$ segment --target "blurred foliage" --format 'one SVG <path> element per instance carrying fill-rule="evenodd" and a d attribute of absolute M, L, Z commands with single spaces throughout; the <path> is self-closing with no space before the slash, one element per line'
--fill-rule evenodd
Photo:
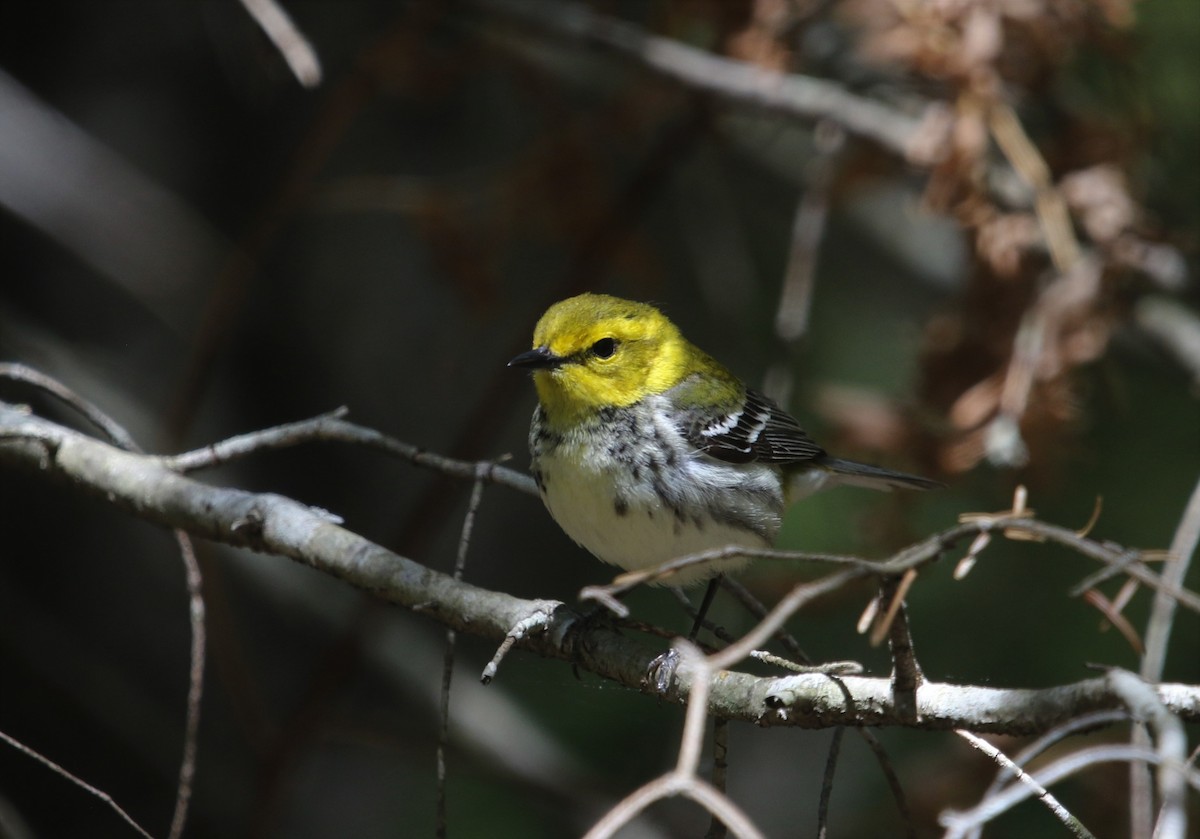
<path fill-rule="evenodd" d="M 52 374 L 115 416 L 150 450 L 176 451 L 348 404 L 352 419 L 435 451 L 471 458 L 511 454 L 523 465 L 532 387 L 504 368 L 549 302 L 587 288 L 659 302 L 697 344 L 784 396 L 829 450 L 941 476 L 948 489 L 915 499 L 837 490 L 790 511 L 783 546 L 881 556 L 972 511 L 1005 509 L 1020 481 L 1042 519 L 1081 527 L 1103 497 L 1097 536 L 1135 547 L 1166 548 L 1200 469 L 1198 382 L 1130 317 L 1140 298 L 1164 294 L 1196 310 L 1196 231 L 1200 229 L 1200 7 L 1189 1 L 1006 4 L 683 0 L 594 4 L 650 31 L 775 71 L 812 73 L 911 114 L 936 101 L 948 121 L 938 161 L 899 160 L 893 151 L 771 112 L 721 102 L 480 4 L 286 2 L 286 7 L 323 62 L 323 84 L 304 90 L 239 3 L 46 2 L 0 9 L 0 354 Z M 190 836 L 432 836 L 439 628 L 283 560 L 202 545 L 211 651 Z M 0 727 L 107 792 L 156 835 L 166 835 L 182 736 L 188 641 L 183 578 L 166 534 L 34 477 L 1 472 Z M 620 796 L 673 763 L 682 713 L 563 666 L 515 654 L 486 692 L 470 684 L 493 650 L 462 637 L 448 786 L 452 836 L 576 836 Z M 954 583 L 947 561 L 921 577 L 908 599 L 917 651 L 930 678 L 1005 686 L 1055 685 L 1086 677 L 1084 661 L 1137 667 L 1137 656 L 1089 605 L 1064 593 L 1094 566 L 1057 548 L 1013 542 L 991 546 L 971 576 Z M 366 452 L 316 446 L 261 456 L 203 476 L 214 483 L 282 493 L 336 512 L 352 529 L 442 571 L 450 568 L 469 488 Z M 997 191 L 990 177 L 1005 161 L 985 117 L 1010 104 L 1063 192 L 1080 249 L 1097 260 L 1091 290 L 1052 317 L 1018 424 L 1029 455 L 1024 467 L 988 457 L 987 432 L 1004 412 L 1018 329 L 1058 275 L 1027 191 Z M 562 536 L 536 501 L 493 488 L 483 498 L 467 580 L 521 596 L 566 599 L 610 573 Z M 770 836 L 811 832 L 830 733 L 732 728 L 730 791 Z M 131 836 L 107 808 L 15 752 L 0 747 L 0 818 L 39 836 Z M 993 769 L 950 735 L 883 730 L 923 835 L 933 835 L 939 810 L 975 800 Z M 899 823 L 876 763 L 857 738 L 847 736 L 832 802 L 834 835 L 895 835 Z M 812 655 L 889 666 L 852 628 L 871 592 L 860 588 L 814 604 L 792 627 Z M 774 327 L 784 277 L 796 263 L 796 205 L 807 198 L 822 215 L 805 334 L 790 340 Z M 1125 772 L 1093 772 L 1063 789 L 1084 824 L 1124 826 Z M 1200 683 L 1200 618 L 1179 613 L 1165 678 Z M 653 810 L 644 835 L 699 835 L 706 819 L 675 801 Z M 1062 835 L 1041 809 L 1028 804 L 998 824 L 996 835 Z M 745 579 L 767 601 L 816 568 L 756 567 Z M 632 596 L 635 614 L 681 631 L 687 621 L 664 592 Z M 3 397 L 63 417 L 27 388 L 3 382 Z M 1126 614 L 1143 628 L 1150 598 L 1140 592 Z M 717 606 L 731 629 L 746 622 L 728 603 Z"/>

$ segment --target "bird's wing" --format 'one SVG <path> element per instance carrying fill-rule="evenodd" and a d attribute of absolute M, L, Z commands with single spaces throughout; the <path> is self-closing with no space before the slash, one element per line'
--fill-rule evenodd
<path fill-rule="evenodd" d="M 754 461 L 773 463 L 791 463 L 809 461 L 823 457 L 825 453 L 804 431 L 796 420 L 772 400 L 757 391 L 746 389 L 744 402 L 733 410 L 694 415 L 683 429 L 689 441 L 699 449 L 718 459 L 734 463 L 742 463 Z"/>

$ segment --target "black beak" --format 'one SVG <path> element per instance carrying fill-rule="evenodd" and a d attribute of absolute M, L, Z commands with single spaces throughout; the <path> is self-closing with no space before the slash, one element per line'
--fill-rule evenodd
<path fill-rule="evenodd" d="M 564 359 L 552 353 L 547 347 L 543 346 L 521 353 L 508 362 L 507 366 L 535 370 L 556 368 L 563 363 Z"/>

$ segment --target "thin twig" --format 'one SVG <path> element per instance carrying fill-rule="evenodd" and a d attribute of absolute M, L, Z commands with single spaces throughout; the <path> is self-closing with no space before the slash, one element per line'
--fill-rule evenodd
<path fill-rule="evenodd" d="M 883 562 L 869 562 L 862 558 L 781 551 L 734 546 L 699 552 L 644 570 L 626 571 L 609 586 L 593 586 L 582 590 L 580 599 L 597 599 L 622 609 L 614 598 L 645 582 L 668 578 L 679 570 L 699 564 L 719 563 L 735 557 L 763 559 L 803 559 L 807 561 L 851 565 L 851 569 L 815 583 L 803 583 L 777 605 L 756 628 L 721 654 L 721 666 L 731 666 L 762 646 L 803 604 L 861 577 L 898 575 L 934 561 L 956 541 L 983 532 L 999 532 L 1009 539 L 1032 539 L 1053 541 L 1106 564 L 1124 563 L 1128 552 L 1112 545 L 1091 540 L 1070 529 L 1023 517 L 1001 515 L 977 515 L 955 527 L 910 546 Z M 1186 608 L 1200 613 L 1200 596 L 1172 583 L 1162 581 L 1149 570 L 1135 564 L 1123 569 L 1130 577 L 1167 594 Z"/>
<path fill-rule="evenodd" d="M 981 738 L 969 732 L 960 729 L 954 732 L 1015 776 L 1023 784 L 1076 836 L 1080 839 L 1094 839 L 1093 834 L 1072 814 L 1042 785 L 1018 766 L 999 750 Z M 946 834 L 947 839 L 964 835 L 966 826 L 946 814 L 938 820 L 949 829 Z"/>
<path fill-rule="evenodd" d="M 916 578 L 916 569 L 911 569 L 898 581 L 889 577 L 885 582 L 880 594 L 883 599 L 891 598 L 898 608 L 889 610 L 889 615 L 895 615 L 889 621 L 888 637 L 892 663 L 893 700 L 898 712 L 915 722 L 917 718 L 917 708 L 916 693 L 925 678 L 917 660 L 908 622 L 904 601 L 908 588 Z"/>
<path fill-rule="evenodd" d="M 1153 834 L 1157 839 L 1183 839 L 1187 832 L 1187 816 L 1184 798 L 1188 772 L 1186 767 L 1187 753 L 1187 737 L 1182 723 L 1163 704 L 1153 687 L 1133 673 L 1114 667 L 1108 673 L 1108 680 L 1113 689 L 1124 701 L 1135 719 L 1149 723 L 1157 738 L 1157 754 L 1160 759 L 1156 781 L 1161 801 L 1160 815 Z"/>
<path fill-rule="evenodd" d="M 1165 585 L 1182 588 L 1200 541 L 1200 480 L 1195 487 L 1172 540 L 1169 552 L 1174 559 L 1166 564 L 1160 578 Z M 1146 654 L 1143 658 L 1140 674 L 1147 682 L 1156 682 L 1161 679 L 1177 601 L 1174 597 L 1168 596 L 1161 587 L 1156 593 L 1145 635 Z"/>
<path fill-rule="evenodd" d="M 696 628 L 698 632 L 694 633 L 697 637 L 701 628 L 709 630 L 718 640 L 724 643 L 731 643 L 734 639 L 730 632 L 724 627 L 706 617 Z M 694 621 L 700 613 L 697 607 L 693 606 L 686 592 L 678 587 L 672 586 L 669 590 L 682 607 L 686 615 Z M 723 581 L 726 575 L 721 575 Z M 671 633 L 673 638 L 675 633 Z"/>
<path fill-rule="evenodd" d="M 126 429 L 89 401 L 80 396 L 57 380 L 37 370 L 20 363 L 8 362 L 0 362 L 0 377 L 29 384 L 57 399 L 78 413 L 91 423 L 116 445 L 128 451 L 140 452 L 141 450 Z"/>
<path fill-rule="evenodd" d="M 506 633 L 499 648 L 482 672 L 481 681 L 486 686 L 494 680 L 500 664 L 509 651 L 517 642 L 552 629 L 560 633 L 560 638 L 564 635 L 569 627 L 576 622 L 576 617 L 567 615 L 560 621 L 556 621 L 564 604 L 551 600 L 536 600 L 527 602 L 524 608 L 506 629 Z"/>
<path fill-rule="evenodd" d="M 1075 733 L 1112 724 L 1130 718 L 1126 710 L 1105 710 L 1082 715 L 1050 730 L 1027 745 L 1011 759 L 1013 764 L 1023 767 L 1052 746 Z M 1004 788 L 1013 775 L 1006 767 L 1002 766 L 985 793 L 984 798 L 988 798 Z M 977 839 L 983 827 L 978 827 L 968 834 L 966 839 Z"/>
<path fill-rule="evenodd" d="M 338 442 L 368 447 L 453 477 L 474 480 L 478 462 L 453 459 L 429 452 L 372 429 L 343 420 L 346 409 L 340 408 L 332 412 L 312 418 L 240 435 L 186 453 L 162 458 L 164 465 L 173 470 L 184 473 L 218 466 L 265 451 L 275 450 L 312 442 Z M 537 486 L 529 475 L 493 463 L 488 472 L 488 481 L 537 496 Z"/>
<path fill-rule="evenodd" d="M 723 575 L 721 579 L 721 586 L 728 591 L 757 619 L 761 620 L 768 612 L 767 607 L 757 598 L 740 582 L 727 575 Z M 802 664 L 812 664 L 812 660 L 801 647 L 795 637 L 790 634 L 785 628 L 781 628 L 775 636 L 794 659 Z"/>
<path fill-rule="evenodd" d="M 728 750 L 728 742 L 730 722 L 727 718 L 718 718 L 714 720 L 712 748 L 713 754 L 713 765 L 711 775 L 711 785 L 724 796 L 727 792 Z M 724 822 L 714 814 L 711 819 L 709 827 L 705 835 L 705 839 L 725 839 L 728 831 Z"/>
<path fill-rule="evenodd" d="M 870 643 L 873 647 L 881 644 L 884 639 L 889 637 L 898 614 L 903 610 L 904 598 L 916 578 L 916 570 L 910 568 L 898 579 L 890 577 L 886 579 L 879 597 L 879 602 L 888 604 L 885 610 L 877 619 L 870 638 Z"/>
<path fill-rule="evenodd" d="M 809 602 L 841 588 L 853 580 L 866 576 L 868 572 L 860 567 L 833 573 L 812 583 L 803 583 L 796 586 L 753 628 L 738 641 L 711 657 L 711 664 L 717 668 L 729 668 L 749 656 L 752 651 L 762 646 L 784 623 L 791 616 Z"/>
<path fill-rule="evenodd" d="M 1087 576 L 1068 590 L 1068 596 L 1073 598 L 1080 597 L 1103 582 L 1125 572 L 1130 566 L 1142 562 L 1146 559 L 1146 552 L 1135 550 L 1127 550 L 1123 556 L 1119 557 L 1113 562 Z"/>
<path fill-rule="evenodd" d="M 1011 759 L 1015 765 L 1023 767 L 1049 748 L 1075 733 L 1112 724 L 1129 718 L 1129 714 L 1125 709 L 1093 712 L 1078 717 L 1053 728 L 1027 745 Z M 1008 769 L 1002 766 L 981 799 L 987 800 L 1001 791 L 1014 776 Z M 984 825 L 978 824 L 964 834 L 964 839 L 980 839 Z"/>
<path fill-rule="evenodd" d="M 204 687 L 204 670 L 206 658 L 206 608 L 200 567 L 192 540 L 185 530 L 175 527 L 173 534 L 179 547 L 185 573 L 186 589 L 189 601 L 189 621 L 191 632 L 189 663 L 189 685 L 187 694 L 183 751 L 179 771 L 175 805 L 169 835 L 170 839 L 179 839 L 185 830 L 195 775 L 199 727 Z"/>
<path fill-rule="evenodd" d="M 1165 595 L 1161 589 L 1155 594 L 1145 636 L 1145 651 L 1139 673 L 1146 682 L 1155 683 L 1161 680 L 1170 636 L 1173 625 L 1176 601 Z M 1174 558 L 1163 570 L 1161 578 L 1165 583 L 1182 587 L 1200 538 L 1200 481 L 1192 494 L 1173 537 L 1170 552 Z M 1131 834 L 1135 837 L 1149 834 L 1152 817 L 1152 792 L 1148 767 L 1132 764 L 1130 768 L 1130 804 Z M 1149 746 L 1150 738 L 1143 725 L 1135 725 L 1131 737 L 1133 745 L 1143 747 Z"/>
<path fill-rule="evenodd" d="M 1122 613 L 1117 605 L 1109 601 L 1099 590 L 1092 589 L 1084 593 L 1084 600 L 1098 610 L 1104 616 L 1104 620 L 1122 635 L 1135 653 L 1139 655 L 1143 654 L 1143 644 L 1135 629 L 1129 621 Z"/>
<path fill-rule="evenodd" d="M 833 676 L 850 675 L 861 675 L 864 671 L 863 665 L 859 662 L 846 660 L 825 662 L 817 665 L 802 664 L 788 660 L 767 651 L 756 650 L 751 652 L 750 657 L 767 664 L 798 673 L 819 673 Z"/>
<path fill-rule="evenodd" d="M 905 827 L 905 833 L 906 839 L 916 839 L 917 835 L 915 822 L 900 780 L 881 741 L 874 733 L 860 726 L 857 730 L 874 755 L 884 775 L 901 819 Z"/>
<path fill-rule="evenodd" d="M 843 555 L 801 552 L 767 548 L 755 548 L 739 545 L 728 545 L 682 556 L 649 568 L 621 573 L 609 585 L 588 587 L 580 599 L 600 599 L 601 595 L 617 597 L 643 584 L 669 580 L 680 571 L 700 565 L 711 565 L 718 569 L 722 563 L 739 559 L 805 561 L 856 566 L 868 571 L 875 569 L 878 565 L 862 558 Z"/>
<path fill-rule="evenodd" d="M 1012 534 L 1028 535 L 1066 545 L 1086 556 L 1108 563 L 1117 561 L 1124 556 L 1124 551 L 1088 539 L 1069 529 L 1026 518 L 1013 518 L 1000 515 L 975 518 L 900 551 L 888 560 L 872 563 L 857 559 L 838 558 L 840 562 L 853 567 L 810 583 L 803 583 L 797 586 L 753 629 L 719 654 L 714 663 L 729 668 L 758 648 L 801 606 L 854 580 L 870 575 L 896 575 L 934 561 L 954 542 L 982 531 L 998 531 L 1012 539 Z M 1200 612 L 1200 597 L 1174 584 L 1165 583 L 1149 571 L 1134 565 L 1125 570 L 1130 576 L 1169 593 L 1181 604 Z M 704 560 L 723 553 L 719 551 L 693 555 L 660 567 L 674 569 L 693 559 Z M 766 552 L 770 557 L 782 556 L 784 552 Z M 744 556 L 756 556 L 759 552 L 746 550 Z M 620 580 L 637 575 L 626 574 Z M 656 569 L 647 572 L 652 578 Z"/>
<path fill-rule="evenodd" d="M 189 623 L 191 638 L 189 658 L 189 685 L 186 703 L 184 737 L 169 839 L 179 839 L 186 826 L 195 773 L 198 734 L 204 685 L 204 668 L 206 643 L 205 606 L 201 571 L 190 536 L 184 529 L 174 528 L 173 533 L 180 550 L 189 602 Z M 28 383 L 51 395 L 79 413 L 99 429 L 118 447 L 132 454 L 143 455 L 143 451 L 123 426 L 95 405 L 52 377 L 21 364 L 0 363 L 0 376 Z"/>
<path fill-rule="evenodd" d="M 715 671 L 699 649 L 687 639 L 676 639 L 674 647 L 680 658 L 678 674 L 691 673 L 693 688 L 689 696 L 679 754 L 675 768 L 639 788 L 613 807 L 590 829 L 583 839 L 608 839 L 655 801 L 674 796 L 688 797 L 705 807 L 714 817 L 721 820 L 736 836 L 748 839 L 762 839 L 763 835 L 741 809 L 716 788 L 700 779 L 697 774 L 709 707 L 709 688 Z"/>
<path fill-rule="evenodd" d="M 828 839 L 828 810 L 833 787 L 833 780 L 845 728 L 840 726 L 834 729 L 824 770 L 818 808 L 817 835 L 818 839 Z"/>
<path fill-rule="evenodd" d="M 102 801 L 137 832 L 146 839 L 155 838 L 139 824 L 107 793 L 91 785 L 58 764 L 50 760 L 40 753 L 18 741 L 0 730 L 0 739 L 13 748 L 40 763 L 59 775 Z"/>
<path fill-rule="evenodd" d="M 698 769 L 708 713 L 708 697 L 710 686 L 708 678 L 702 678 L 693 693 L 689 696 L 676 772 L 683 776 L 695 776 Z M 680 657 L 680 669 L 686 669 L 689 665 L 693 668 L 701 671 L 702 675 L 708 675 L 712 668 L 709 659 L 705 658 L 701 650 L 688 640 L 676 644 L 675 648 Z"/>
<path fill-rule="evenodd" d="M 452 678 L 455 657 L 456 631 L 450 626 L 446 631 L 439 709 L 440 721 L 436 759 L 436 820 L 435 835 L 441 839 L 447 837 L 446 749 L 449 733 L 449 709 Z M 467 553 L 478 508 L 481 503 L 485 477 L 491 464 L 479 463 L 476 469 L 476 475 L 463 523 L 451 579 L 461 582 L 465 570 Z"/>
<path fill-rule="evenodd" d="M 1154 765 L 1161 764 L 1161 757 L 1152 750 L 1128 745 L 1104 745 L 1078 750 L 1046 766 L 1031 776 L 1038 786 L 1046 788 L 1078 772 L 1106 762 L 1144 762 Z M 943 812 L 938 821 L 949 828 L 948 835 L 958 836 L 990 821 L 1033 794 L 1025 783 L 1015 783 L 984 801 L 968 812 Z M 1186 775 L 1187 784 L 1200 791 L 1200 772 L 1191 772 Z"/>

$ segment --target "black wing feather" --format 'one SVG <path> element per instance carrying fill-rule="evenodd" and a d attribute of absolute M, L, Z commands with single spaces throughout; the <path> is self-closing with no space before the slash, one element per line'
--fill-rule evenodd
<path fill-rule="evenodd" d="M 810 461 L 824 457 L 826 453 L 804 431 L 796 420 L 772 400 L 761 393 L 747 389 L 745 402 L 740 411 L 719 417 L 696 418 L 685 431 L 689 439 L 697 448 L 718 459 L 734 463 L 752 462 L 787 463 Z"/>

